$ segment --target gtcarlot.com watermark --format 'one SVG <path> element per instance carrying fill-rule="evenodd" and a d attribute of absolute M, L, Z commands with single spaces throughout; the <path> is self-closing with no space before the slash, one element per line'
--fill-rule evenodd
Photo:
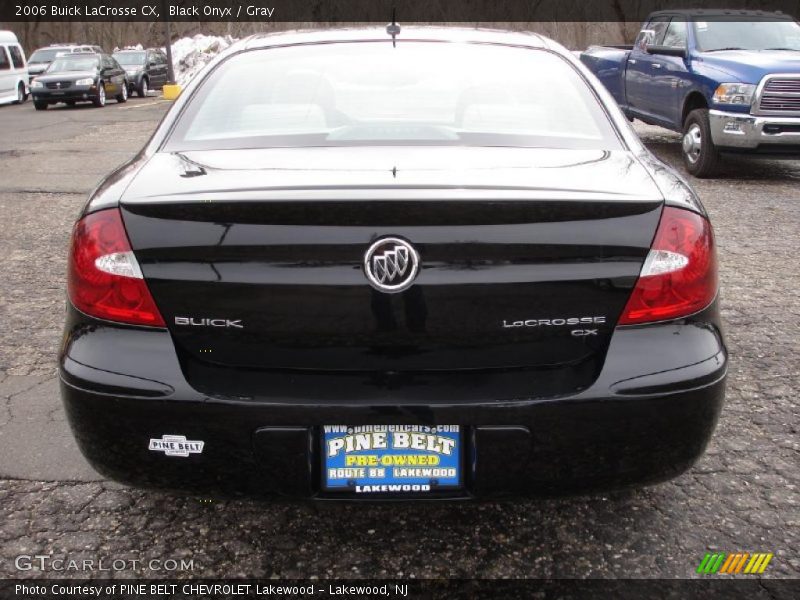
<path fill-rule="evenodd" d="M 14 561 L 15 568 L 19 571 L 35 571 L 59 573 L 64 572 L 96 572 L 119 571 L 134 571 L 145 570 L 157 572 L 195 571 L 194 559 L 174 559 L 170 558 L 145 560 L 122 558 L 102 557 L 95 559 L 73 559 L 67 556 L 41 555 L 18 555 Z"/>

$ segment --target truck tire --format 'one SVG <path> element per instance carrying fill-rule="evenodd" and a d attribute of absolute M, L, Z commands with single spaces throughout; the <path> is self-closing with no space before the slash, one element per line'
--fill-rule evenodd
<path fill-rule="evenodd" d="M 684 123 L 682 143 L 682 151 L 684 163 L 689 173 L 699 178 L 713 177 L 717 172 L 720 160 L 719 152 L 712 139 L 708 114 L 708 109 L 694 109 L 688 114 Z"/>

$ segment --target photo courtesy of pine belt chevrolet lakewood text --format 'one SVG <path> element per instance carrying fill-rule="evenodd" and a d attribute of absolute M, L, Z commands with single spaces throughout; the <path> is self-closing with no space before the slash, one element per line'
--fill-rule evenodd
<path fill-rule="evenodd" d="M 61 389 L 69 420 L 82 452 L 100 473 L 127 484 L 213 494 L 326 500 L 463 499 L 572 493 L 651 483 L 678 476 L 702 455 L 722 408 L 728 357 L 720 325 L 715 241 L 707 214 L 689 184 L 645 149 L 610 93 L 577 57 L 540 35 L 475 29 L 403 27 L 260 34 L 239 42 L 218 56 L 185 88 L 140 154 L 108 176 L 91 196 L 73 230 L 69 257 L 67 318 L 60 358 Z"/>

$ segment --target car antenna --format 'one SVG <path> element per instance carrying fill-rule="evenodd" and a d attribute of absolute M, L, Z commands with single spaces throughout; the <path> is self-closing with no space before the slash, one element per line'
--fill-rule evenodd
<path fill-rule="evenodd" d="M 392 10 L 392 22 L 387 25 L 386 29 L 387 33 L 392 36 L 393 43 L 393 47 L 396 47 L 396 36 L 400 33 L 401 29 L 396 20 L 396 10 L 394 7 Z"/>

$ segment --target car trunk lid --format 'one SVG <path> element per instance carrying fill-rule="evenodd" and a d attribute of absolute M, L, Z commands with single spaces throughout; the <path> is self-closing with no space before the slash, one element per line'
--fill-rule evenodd
<path fill-rule="evenodd" d="M 122 210 L 129 237 L 151 291 L 181 354 L 200 362 L 231 367 L 360 371 L 413 371 L 545 367 L 562 367 L 601 359 L 647 253 L 659 218 L 663 199 L 645 170 L 626 152 L 572 150 L 430 148 L 321 148 L 282 150 L 235 150 L 154 155 L 124 194 Z M 363 267 L 365 251 L 377 240 L 389 236 L 407 240 L 420 255 L 420 270 L 412 286 L 400 293 L 382 293 L 368 283 Z"/>

